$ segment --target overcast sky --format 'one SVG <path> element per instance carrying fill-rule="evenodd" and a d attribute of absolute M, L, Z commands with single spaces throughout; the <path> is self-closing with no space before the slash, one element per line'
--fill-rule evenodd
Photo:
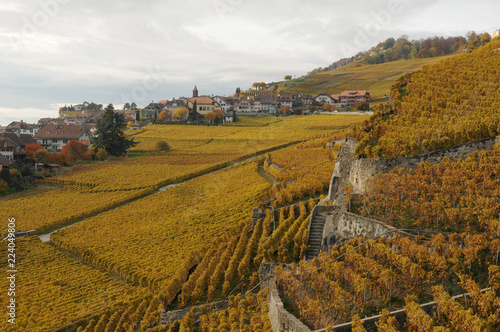
<path fill-rule="evenodd" d="M 151 101 L 191 95 L 195 83 L 201 94 L 232 95 L 237 87 L 247 89 L 253 82 L 281 80 L 287 74 L 300 76 L 315 68 L 326 66 L 340 58 L 351 56 L 388 38 L 407 34 L 411 40 L 424 37 L 465 35 L 468 31 L 489 32 L 500 28 L 500 1 L 424 0 L 265 0 L 197 0 L 0 0 L 0 125 L 22 120 L 35 123 L 40 117 L 57 116 L 58 105 L 89 102 L 122 104 L 133 101 L 142 107 Z"/>

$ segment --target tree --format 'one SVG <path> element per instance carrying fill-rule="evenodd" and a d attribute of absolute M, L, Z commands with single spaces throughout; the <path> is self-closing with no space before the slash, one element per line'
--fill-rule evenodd
<path fill-rule="evenodd" d="M 131 110 L 136 110 L 137 108 L 137 104 L 134 102 L 132 102 L 130 106 Z"/>
<path fill-rule="evenodd" d="M 173 117 L 179 120 L 185 119 L 188 115 L 189 113 L 189 109 L 185 107 L 179 107 L 181 108 L 174 109 L 173 112 Z"/>
<path fill-rule="evenodd" d="M 238 95 L 242 92 L 241 91 L 240 87 L 237 87 L 235 93 L 237 95 Z"/>
<path fill-rule="evenodd" d="M 126 110 L 130 110 L 131 106 L 128 102 L 124 104 L 123 109 Z"/>
<path fill-rule="evenodd" d="M 192 121 L 196 121 L 197 119 L 197 104 L 196 99 L 193 104 L 193 106 L 190 112 L 188 120 Z"/>
<path fill-rule="evenodd" d="M 37 143 L 34 143 L 26 145 L 24 149 L 27 155 L 27 157 L 32 158 L 34 158 L 37 152 L 41 150 L 46 150 L 43 146 Z"/>
<path fill-rule="evenodd" d="M 215 120 L 216 116 L 214 112 L 210 112 L 206 114 L 205 114 L 204 118 L 206 122 L 211 122 Z"/>
<path fill-rule="evenodd" d="M 8 186 L 10 186 L 12 182 L 11 175 L 8 168 L 3 167 L 0 172 L 0 179 L 6 182 Z"/>
<path fill-rule="evenodd" d="M 165 121 L 166 120 L 168 119 L 168 114 L 166 110 L 162 110 L 164 111 L 160 112 L 159 117 L 160 119 Z"/>
<path fill-rule="evenodd" d="M 368 102 L 356 102 L 354 106 L 357 110 L 362 111 L 367 111 L 371 108 L 370 107 Z"/>
<path fill-rule="evenodd" d="M 161 140 L 157 142 L 156 145 L 157 150 L 160 151 L 166 152 L 170 151 L 170 147 L 169 145 L 166 141 L 162 140 Z"/>
<path fill-rule="evenodd" d="M 8 193 L 9 187 L 9 186 L 7 182 L 1 179 L 0 180 L 0 192 L 4 192 L 6 194 Z"/>
<path fill-rule="evenodd" d="M 486 44 L 484 43 L 490 42 L 491 38 L 491 35 L 488 33 L 486 32 L 481 35 L 481 44 Z"/>
<path fill-rule="evenodd" d="M 290 107 L 286 107 L 284 106 L 280 108 L 280 112 L 284 115 L 285 115 L 289 113 L 290 113 L 291 110 Z"/>
<path fill-rule="evenodd" d="M 266 88 L 267 86 L 268 85 L 264 82 L 259 82 L 254 84 L 257 84 L 257 88 L 261 89 L 261 90 Z"/>
<path fill-rule="evenodd" d="M 108 159 L 108 155 L 105 149 L 99 149 L 96 154 L 97 161 L 98 160 L 103 161 Z"/>
<path fill-rule="evenodd" d="M 48 155 L 49 157 L 49 152 L 45 149 L 40 149 L 35 153 L 35 157 L 38 161 L 38 162 L 42 163 L 46 163 L 47 161 Z"/>
<path fill-rule="evenodd" d="M 327 103 L 322 105 L 322 110 L 328 112 L 332 112 L 333 110 L 333 105 Z"/>
<path fill-rule="evenodd" d="M 126 123 L 124 115 L 114 111 L 113 105 L 109 104 L 105 109 L 103 115 L 97 123 L 94 141 L 92 145 L 94 152 L 104 148 L 108 154 L 114 156 L 118 156 L 125 155 L 130 147 L 136 146 L 136 142 L 132 139 L 128 139 L 125 135 L 123 131 L 126 127 Z"/>
<path fill-rule="evenodd" d="M 386 50 L 392 47 L 395 43 L 396 42 L 394 38 L 390 37 L 392 38 L 388 38 L 383 44 L 383 49 Z"/>
<path fill-rule="evenodd" d="M 76 160 L 83 160 L 90 159 L 92 155 L 92 151 L 89 150 L 87 146 L 89 142 L 83 141 L 70 140 L 66 145 L 62 147 L 61 153 L 65 154 L 70 155 Z"/>
<path fill-rule="evenodd" d="M 140 120 L 140 113 L 137 109 L 135 113 L 135 118 L 138 123 Z"/>
<path fill-rule="evenodd" d="M 219 109 L 217 109 L 212 112 L 207 113 L 204 118 L 207 122 L 222 123 L 223 119 L 223 111 Z"/>
<path fill-rule="evenodd" d="M 285 75 L 284 77 L 285 81 L 286 79 L 287 81 L 292 79 L 292 76 L 290 75 Z"/>

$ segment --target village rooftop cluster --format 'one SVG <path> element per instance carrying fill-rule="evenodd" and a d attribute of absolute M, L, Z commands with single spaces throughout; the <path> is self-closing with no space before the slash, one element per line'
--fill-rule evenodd
<path fill-rule="evenodd" d="M 327 110 L 332 111 L 345 107 L 352 107 L 361 103 L 368 103 L 371 95 L 365 90 L 351 90 L 331 95 L 324 93 L 316 95 L 296 94 L 266 90 L 251 90 L 241 93 L 237 93 L 231 97 L 199 95 L 199 91 L 195 85 L 192 97 L 182 97 L 154 102 L 139 110 L 133 102 L 132 106 L 127 104 L 122 111 L 131 129 L 139 129 L 146 125 L 154 123 L 179 123 L 186 122 L 211 124 L 216 123 L 235 122 L 238 115 L 252 115 L 261 116 L 270 115 L 309 114 L 315 111 Z M 85 102 L 74 106 L 62 107 L 59 112 L 60 117 L 54 118 L 42 118 L 36 123 L 27 123 L 22 120 L 13 122 L 5 127 L 0 127 L 0 164 L 4 167 L 9 167 L 14 163 L 26 157 L 25 146 L 36 142 L 51 152 L 60 152 L 63 146 L 72 140 L 89 143 L 89 149 L 98 121 L 103 113 L 103 105 Z"/>

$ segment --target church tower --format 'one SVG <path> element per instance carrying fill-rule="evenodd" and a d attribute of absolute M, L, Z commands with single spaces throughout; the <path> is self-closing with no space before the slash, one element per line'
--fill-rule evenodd
<path fill-rule="evenodd" d="M 196 84 L 193 90 L 193 97 L 198 97 L 198 90 L 196 86 Z"/>

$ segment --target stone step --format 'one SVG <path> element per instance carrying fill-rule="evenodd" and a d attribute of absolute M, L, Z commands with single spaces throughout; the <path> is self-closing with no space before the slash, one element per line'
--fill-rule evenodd
<path fill-rule="evenodd" d="M 324 224 L 317 224 L 312 226 L 311 225 L 311 230 L 318 229 L 322 229 L 324 228 Z"/>

